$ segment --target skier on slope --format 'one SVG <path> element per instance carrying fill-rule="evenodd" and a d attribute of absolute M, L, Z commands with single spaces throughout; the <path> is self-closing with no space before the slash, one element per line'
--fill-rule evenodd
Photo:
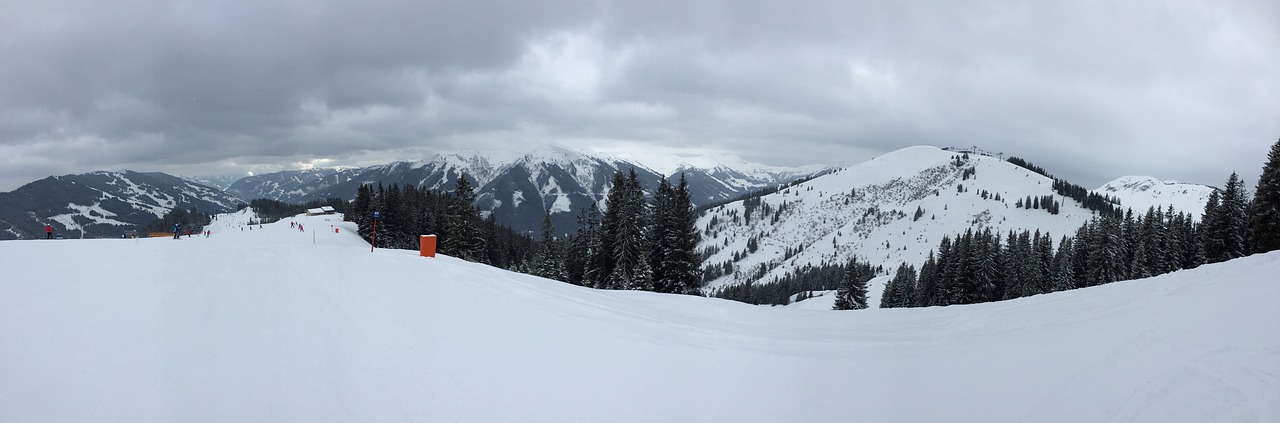
<path fill-rule="evenodd" d="M 174 235 L 174 239 L 180 239 L 181 231 L 181 225 L 179 224 L 175 224 L 174 227 L 173 231 Z"/>
<path fill-rule="evenodd" d="M 46 229 L 45 227 L 46 233 L 46 239 L 53 239 L 52 230 L 52 228 L 50 224 L 46 224 Z"/>

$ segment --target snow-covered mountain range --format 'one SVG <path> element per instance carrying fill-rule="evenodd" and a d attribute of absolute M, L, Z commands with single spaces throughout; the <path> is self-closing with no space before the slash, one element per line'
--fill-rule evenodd
<path fill-rule="evenodd" d="M 676 179 L 682 174 L 688 179 L 695 204 L 715 204 L 753 192 L 833 171 L 822 167 L 782 168 L 750 163 L 735 157 L 677 156 L 652 153 L 612 156 L 551 145 L 538 147 L 524 154 L 498 159 L 473 151 L 444 153 L 423 161 L 406 161 L 362 168 L 323 168 L 256 175 L 237 179 L 224 193 L 209 186 L 159 173 L 102 172 L 46 178 L 0 196 L 0 239 L 41 236 L 44 222 L 53 222 L 68 236 L 117 236 L 128 227 L 146 223 L 175 206 L 225 212 L 243 199 L 270 198 L 293 203 L 332 197 L 350 198 L 361 183 L 408 184 L 452 191 L 459 176 L 465 174 L 476 188 L 477 205 L 503 224 L 527 233 L 536 233 L 543 212 L 549 210 L 560 233 L 576 228 L 578 211 L 606 198 L 613 172 L 633 170 L 650 190 L 663 178 Z M 821 176 L 800 185 L 747 202 L 732 203 L 710 210 L 700 222 L 705 234 L 703 248 L 719 252 L 710 256 L 707 263 L 730 264 L 736 271 L 710 286 L 770 279 L 802 265 L 844 260 L 854 253 L 877 264 L 919 263 L 942 236 L 988 226 L 998 230 L 1036 229 L 1059 236 L 1076 228 L 1092 214 L 1052 191 L 1050 179 L 994 157 L 972 154 L 964 164 L 950 164 L 956 154 L 931 147 L 912 147 Z M 1096 192 L 1119 199 L 1122 206 L 1141 211 L 1150 206 L 1168 206 L 1198 216 L 1212 187 L 1159 181 L 1155 178 L 1127 176 L 1101 186 Z M 1051 195 L 1064 204 L 1059 215 L 1015 206 L 1018 199 Z M 747 208 L 768 220 L 747 220 Z M 914 219 L 917 208 L 928 215 Z"/>
<path fill-rule="evenodd" d="M 421 186 L 430 189 L 453 190 L 459 175 L 465 174 L 476 191 L 478 205 L 484 212 L 493 214 L 498 222 L 524 233 L 536 232 L 544 211 L 551 211 L 557 228 L 564 233 L 577 227 L 576 214 L 594 201 L 604 203 L 614 172 L 635 170 L 643 185 L 652 190 L 662 178 L 677 180 L 682 173 L 688 180 L 694 204 L 705 204 L 732 199 L 757 190 L 786 183 L 824 170 L 824 166 L 817 165 L 795 168 L 765 166 L 733 157 L 655 155 L 615 156 L 572 149 L 557 145 L 543 145 L 509 158 L 495 158 L 476 151 L 460 151 L 440 154 L 427 160 L 412 162 L 406 161 L 355 169 L 318 169 L 270 173 L 242 178 L 231 185 L 228 191 L 242 198 L 268 198 L 295 203 L 332 197 L 352 199 L 359 184 L 377 183 Z"/>
<path fill-rule="evenodd" d="M 176 208 L 189 209 L 193 208 L 206 212 L 225 212 L 233 210 L 242 200 L 226 192 L 163 173 L 142 173 L 125 170 L 121 171 L 99 171 L 76 175 L 54 176 L 27 184 L 11 192 L 0 193 L 0 239 L 15 239 L 43 237 L 45 224 L 50 224 L 61 234 L 69 238 L 92 237 L 118 237 L 125 232 L 149 223 Z"/>
<path fill-rule="evenodd" d="M 242 177 L 230 183 L 224 190 L 241 198 L 253 199 L 266 198 L 292 203 L 301 203 L 314 199 L 324 199 L 317 194 L 333 186 L 348 182 L 365 169 L 357 168 L 316 168 L 316 169 L 284 171 Z"/>
<path fill-rule="evenodd" d="M 705 264 L 725 271 L 704 288 L 709 292 L 719 287 L 750 282 L 770 282 L 804 266 L 843 263 L 855 257 L 892 270 L 903 262 L 919 266 L 944 237 L 986 228 L 998 233 L 1027 230 L 1051 234 L 1055 239 L 1072 234 L 1095 213 L 1052 190 L 1053 179 L 995 157 L 961 153 L 923 146 L 902 149 L 860 164 L 843 168 L 768 195 L 711 208 L 696 223 L 704 234 L 700 248 L 708 254 Z M 1159 190 L 1142 183 L 1127 183 L 1144 179 L 1127 177 L 1105 185 L 1101 193 L 1120 199 L 1122 209 L 1132 200 L 1137 211 L 1145 211 L 1149 205 L 1173 204 L 1176 210 L 1199 213 L 1204 207 L 1201 186 L 1161 185 Z M 1044 197 L 1060 204 L 1057 215 L 1038 205 Z"/>

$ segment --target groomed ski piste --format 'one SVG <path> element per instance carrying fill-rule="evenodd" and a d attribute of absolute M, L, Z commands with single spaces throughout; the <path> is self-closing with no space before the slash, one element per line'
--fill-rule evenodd
<path fill-rule="evenodd" d="M 1272 253 L 1141 280 L 980 305 L 839 312 L 791 307 L 759 307 L 724 300 L 638 292 L 599 291 L 514 273 L 445 256 L 422 258 L 413 250 L 372 251 L 338 216 L 297 217 L 308 232 L 291 229 L 288 221 L 242 229 L 248 214 L 220 215 L 210 238 L 0 241 L 0 422 L 775 422 L 886 421 L 1083 422 L 1280 421 L 1280 254 Z"/>

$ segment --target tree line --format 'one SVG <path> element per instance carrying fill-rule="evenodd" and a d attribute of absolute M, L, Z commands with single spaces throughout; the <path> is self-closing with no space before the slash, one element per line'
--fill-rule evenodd
<path fill-rule="evenodd" d="M 700 240 L 687 182 L 682 176 L 677 186 L 663 179 L 649 201 L 633 169 L 628 175 L 616 171 L 603 210 L 595 203 L 579 212 L 580 227 L 572 234 L 558 238 L 549 211 L 544 213 L 540 241 L 495 223 L 493 215 L 484 218 L 474 205 L 475 193 L 466 175 L 460 176 L 453 193 L 421 189 L 409 185 L 388 187 L 365 185 L 359 187 L 348 217 L 358 225 L 360 235 L 373 243 L 373 212 L 378 210 L 376 247 L 417 249 L 419 235 L 436 234 L 440 253 L 525 273 L 594 288 L 637 290 L 699 295 L 702 280 L 701 257 L 696 248 Z"/>
<path fill-rule="evenodd" d="M 1107 195 L 1099 195 L 1084 187 L 1053 176 L 1044 169 L 1016 156 L 1011 156 L 1005 161 L 1052 179 L 1052 190 L 1059 194 L 1077 201 L 1086 209 L 1104 214 L 1118 214 L 1124 212 L 1119 207 L 1119 200 Z M 1049 212 L 1056 214 L 1056 207 Z M 1033 204 L 1025 204 L 1029 209 Z"/>
<path fill-rule="evenodd" d="M 474 205 L 475 193 L 466 175 L 460 175 L 453 193 L 424 189 L 407 184 L 403 186 L 396 184 L 389 186 L 363 184 L 357 188 L 356 198 L 352 201 L 346 217 L 357 224 L 359 236 L 381 248 L 418 249 L 421 235 L 436 235 L 439 240 L 437 252 L 510 270 L 522 270 L 534 255 L 537 244 L 532 238 L 496 223 L 492 215 L 485 219 Z M 380 212 L 376 222 L 376 241 L 374 237 L 374 211 Z"/>
<path fill-rule="evenodd" d="M 868 282 L 883 270 L 864 261 L 853 259 L 844 263 L 826 263 L 818 265 L 803 265 L 767 283 L 755 282 L 726 286 L 715 289 L 710 295 L 714 297 L 728 299 L 755 305 L 784 305 L 801 300 L 813 291 L 822 291 L 837 290 L 837 305 L 846 304 L 850 309 L 867 307 L 866 294 Z M 846 298 L 847 303 L 840 303 L 840 298 Z"/>
<path fill-rule="evenodd" d="M 702 257 L 696 249 L 702 237 L 696 226 L 695 215 L 686 179 L 683 174 L 677 184 L 661 180 L 649 203 L 635 171 L 631 170 L 626 176 L 620 170 L 614 175 L 603 214 L 595 203 L 578 214 L 579 229 L 561 242 L 547 241 L 551 232 L 549 214 L 544 218 L 543 230 L 546 255 L 540 258 L 535 274 L 579 285 L 604 289 L 642 290 L 678 294 L 699 295 L 702 282 Z"/>

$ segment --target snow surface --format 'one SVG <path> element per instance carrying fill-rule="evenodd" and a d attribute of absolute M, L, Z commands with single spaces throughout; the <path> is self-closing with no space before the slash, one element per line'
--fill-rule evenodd
<path fill-rule="evenodd" d="M 247 229 L 247 214 L 220 216 L 211 238 L 118 240 L 0 241 L 0 422 L 62 421 L 489 422 L 1069 421 L 1280 421 L 1280 283 L 1280 252 L 1157 277 L 995 303 L 946 307 L 839 312 L 753 306 L 724 300 L 638 292 L 592 290 L 441 256 L 432 260 L 402 249 L 373 251 L 334 216 L 298 217 L 309 232 L 290 229 L 287 221 Z"/>

